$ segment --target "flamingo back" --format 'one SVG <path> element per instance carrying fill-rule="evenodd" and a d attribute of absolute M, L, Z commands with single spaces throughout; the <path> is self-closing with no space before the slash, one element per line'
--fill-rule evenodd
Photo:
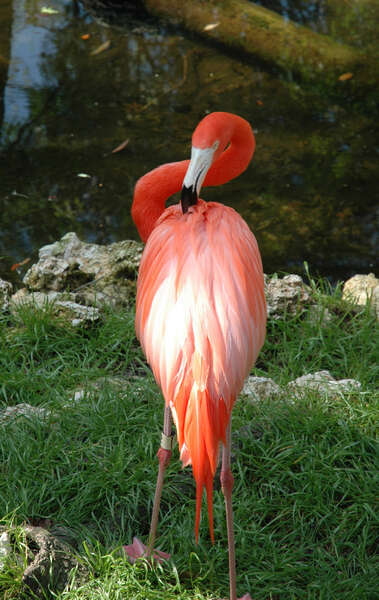
<path fill-rule="evenodd" d="M 245 222 L 233 209 L 220 204 L 200 200 L 184 215 L 178 205 L 170 207 L 161 215 L 148 239 L 141 261 L 137 289 L 136 316 L 136 332 L 156 380 L 162 390 L 166 403 L 171 409 L 176 427 L 181 458 L 184 466 L 191 464 L 197 485 L 196 540 L 198 536 L 202 492 L 205 484 L 207 492 L 210 533 L 213 541 L 213 523 L 212 500 L 213 479 L 217 465 L 220 442 L 225 443 L 225 434 L 234 402 L 243 385 L 244 380 L 256 359 L 265 337 L 266 310 L 261 259 L 255 238 Z"/>

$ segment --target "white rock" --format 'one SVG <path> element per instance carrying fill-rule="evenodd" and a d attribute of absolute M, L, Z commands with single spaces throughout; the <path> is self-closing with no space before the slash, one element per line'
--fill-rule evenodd
<path fill-rule="evenodd" d="M 21 403 L 14 406 L 9 406 L 4 410 L 0 412 L 0 422 L 8 421 L 21 416 L 29 418 L 34 418 L 36 417 L 42 420 L 48 418 L 50 415 L 50 411 L 41 407 L 32 406 L 26 403 Z"/>
<path fill-rule="evenodd" d="M 280 318 L 287 313 L 294 314 L 311 303 L 311 297 L 309 288 L 304 283 L 301 277 L 292 273 L 280 279 L 276 277 L 270 278 L 265 275 L 265 291 L 267 306 L 267 310 L 268 316 L 275 319 Z"/>
<path fill-rule="evenodd" d="M 83 389 L 82 389 L 74 392 L 74 394 L 69 400 L 69 404 L 65 404 L 65 406 L 69 406 L 73 404 L 78 403 L 85 398 L 86 394 L 85 390 Z"/>
<path fill-rule="evenodd" d="M 4 569 L 6 557 L 11 553 L 11 547 L 9 535 L 7 531 L 4 531 L 0 536 L 0 570 Z"/>
<path fill-rule="evenodd" d="M 6 312 L 9 308 L 9 303 L 12 292 L 12 285 L 11 283 L 0 278 L 0 312 Z"/>
<path fill-rule="evenodd" d="M 347 392 L 360 391 L 361 387 L 361 383 L 359 381 L 349 378 L 345 379 L 343 379 L 335 381 L 336 382 L 331 382 L 330 387 L 331 385 L 331 389 L 333 389 L 333 385 L 335 385 L 337 389 L 337 391 L 342 393 Z"/>
<path fill-rule="evenodd" d="M 83 324 L 90 323 L 97 321 L 100 317 L 100 312 L 98 308 L 89 306 L 84 306 L 74 302 L 68 301 L 58 301 L 55 305 L 59 308 L 65 309 L 71 312 L 75 315 L 71 322 L 73 326 L 78 326 Z"/>
<path fill-rule="evenodd" d="M 35 292 L 29 293 L 26 288 L 20 288 L 16 293 L 12 295 L 11 300 L 11 308 L 16 307 L 23 305 L 33 305 L 38 308 L 42 308 L 47 306 L 48 304 L 52 304 L 62 297 L 66 298 L 70 296 L 67 294 L 63 295 L 62 293 L 55 291 L 50 291 L 46 293 L 40 292 Z"/>
<path fill-rule="evenodd" d="M 378 319 L 379 319 L 379 279 L 377 279 L 373 273 L 367 275 L 357 274 L 344 283 L 343 289 L 342 298 L 346 300 L 364 307 L 368 303 L 371 305 Z"/>
<path fill-rule="evenodd" d="M 127 240 L 107 245 L 102 245 L 82 242 L 75 233 L 70 232 L 53 244 L 42 247 L 39 251 L 39 261 L 28 270 L 23 280 L 28 292 L 45 292 L 56 291 L 60 292 L 70 290 L 73 295 L 72 300 L 85 305 L 114 304 L 126 304 L 135 292 L 135 286 L 136 276 L 143 248 L 142 244 L 131 240 Z"/>
<path fill-rule="evenodd" d="M 352 379 L 335 380 L 330 373 L 331 372 L 325 370 L 302 376 L 287 384 L 287 389 L 296 396 L 301 396 L 309 390 L 313 390 L 323 395 L 335 397 L 354 391 L 360 391 L 361 385 L 359 381 Z"/>
<path fill-rule="evenodd" d="M 87 306 L 77 303 L 72 299 L 76 297 L 72 294 L 55 291 L 50 291 L 46 293 L 42 292 L 33 292 L 29 293 L 26 288 L 22 288 L 15 293 L 11 298 L 11 310 L 22 305 L 32 305 L 38 308 L 43 308 L 49 305 L 53 308 L 54 314 L 68 316 L 71 320 L 72 325 L 75 326 L 91 323 L 97 321 L 100 317 L 100 312 L 97 307 Z"/>
<path fill-rule="evenodd" d="M 264 400 L 273 396 L 281 394 L 281 388 L 270 378 L 261 377 L 249 376 L 245 382 L 242 392 L 245 395 L 250 396 L 253 401 L 257 401 Z"/>
<path fill-rule="evenodd" d="M 322 327 L 326 325 L 332 321 L 333 317 L 331 313 L 327 308 L 320 305 L 311 305 L 309 311 L 309 318 L 312 323 L 317 324 Z"/>

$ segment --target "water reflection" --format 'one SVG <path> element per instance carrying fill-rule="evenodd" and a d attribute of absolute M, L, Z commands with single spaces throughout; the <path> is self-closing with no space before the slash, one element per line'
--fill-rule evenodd
<path fill-rule="evenodd" d="M 344 100 L 329 97 L 324 89 L 309 89 L 264 70 L 256 61 L 232 57 L 184 34 L 155 23 L 131 20 L 121 28 L 104 26 L 82 10 L 76 17 L 71 1 L 48 3 L 58 13 L 41 14 L 45 1 L 9 3 L 8 18 L 12 23 L 8 77 L 5 90 L 0 169 L 0 269 L 7 278 L 10 265 L 35 254 L 39 247 L 74 229 L 85 240 L 103 243 L 137 236 L 129 212 L 135 179 L 158 164 L 188 157 L 192 129 L 204 114 L 215 109 L 239 113 L 254 125 L 258 148 L 252 166 L 243 176 L 220 189 L 204 189 L 204 199 L 224 201 L 236 207 L 259 237 L 266 271 L 299 269 L 306 259 L 314 270 L 336 277 L 373 269 L 376 260 L 375 213 L 377 194 L 376 113 L 347 94 Z M 8 26 L 1 19 L 0 38 L 7 36 Z M 112 150 L 128 139 L 125 149 L 113 155 Z M 77 177 L 84 172 L 88 178 Z"/>
<path fill-rule="evenodd" d="M 379 6 L 376 0 L 365 0 L 361 1 L 347 0 L 343 2 L 339 0 L 258 0 L 256 3 L 279 13 L 284 18 L 305 26 L 321 34 L 330 35 L 337 41 L 358 47 L 377 54 L 377 25 L 379 14 Z"/>
<path fill-rule="evenodd" d="M 325 0 L 308 1 L 310 0 L 261 0 L 255 3 L 277 12 L 283 16 L 286 20 L 290 20 L 307 26 L 315 31 L 322 33 L 328 33 L 328 25 L 326 17 L 327 6 Z"/>
<path fill-rule="evenodd" d="M 43 11 L 46 3 L 41 1 L 32 3 L 25 0 L 19 0 L 13 3 L 13 9 L 12 30 L 10 44 L 10 59 L 7 80 L 4 91 L 4 109 L 2 129 L 0 141 L 4 145 L 15 142 L 22 126 L 31 119 L 33 98 L 46 88 L 54 88 L 58 82 L 53 73 L 46 79 L 43 67 L 46 60 L 51 60 L 57 51 L 54 40 L 57 29 L 67 26 L 68 22 L 64 9 L 71 2 L 60 2 L 52 19 L 50 14 L 48 22 Z"/>

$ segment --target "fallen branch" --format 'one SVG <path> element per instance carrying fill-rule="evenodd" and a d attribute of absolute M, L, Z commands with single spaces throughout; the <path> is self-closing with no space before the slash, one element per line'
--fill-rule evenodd
<path fill-rule="evenodd" d="M 286 20 L 276 13 L 245 0 L 225 0 L 221 3 L 217 0 L 185 0 L 145 0 L 145 6 L 151 13 L 169 20 L 199 34 L 207 39 L 211 39 L 244 53 L 256 56 L 267 63 L 274 64 L 286 71 L 291 71 L 301 76 L 302 79 L 310 81 L 319 79 L 328 84 L 338 82 L 338 77 L 346 72 L 351 72 L 353 84 L 359 83 L 372 84 L 375 80 L 375 69 L 367 57 L 356 49 L 336 42 L 327 36 L 318 34 L 305 27 L 296 25 Z"/>

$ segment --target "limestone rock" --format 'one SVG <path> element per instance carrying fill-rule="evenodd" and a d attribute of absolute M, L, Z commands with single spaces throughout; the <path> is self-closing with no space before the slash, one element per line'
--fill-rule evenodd
<path fill-rule="evenodd" d="M 275 319 L 280 318 L 287 313 L 294 314 L 312 302 L 309 288 L 304 283 L 302 279 L 299 275 L 292 274 L 285 276 L 281 279 L 274 277 L 270 279 L 265 274 L 265 290 L 268 316 Z"/>
<path fill-rule="evenodd" d="M 12 292 L 12 285 L 11 283 L 0 278 L 0 312 L 6 312 L 9 308 L 9 303 Z"/>
<path fill-rule="evenodd" d="M 33 418 L 37 418 L 42 420 L 48 418 L 50 415 L 50 411 L 41 407 L 32 406 L 26 403 L 21 403 L 14 406 L 9 406 L 0 412 L 0 423 L 12 420 L 19 417 Z"/>
<path fill-rule="evenodd" d="M 359 381 L 352 379 L 347 379 L 335 380 L 332 376 L 329 371 L 324 370 L 299 377 L 287 385 L 287 390 L 296 396 L 300 397 L 309 390 L 313 390 L 323 395 L 331 397 L 337 397 L 353 391 L 359 391 L 361 387 L 361 383 Z"/>
<path fill-rule="evenodd" d="M 0 536 L 0 572 L 4 567 L 7 556 L 11 553 L 11 547 L 9 535 L 8 531 L 3 531 Z"/>
<path fill-rule="evenodd" d="M 73 298 L 73 296 L 69 294 L 64 294 L 61 292 L 54 291 L 44 292 L 29 292 L 26 288 L 22 288 L 12 295 L 11 300 L 11 309 L 18 306 L 23 305 L 28 305 L 32 304 L 38 308 L 42 308 L 47 306 L 62 298 L 67 299 Z"/>
<path fill-rule="evenodd" d="M 133 295 L 137 272 L 143 248 L 142 244 L 134 241 L 128 240 L 107 245 L 94 244 L 82 242 L 74 232 L 66 234 L 58 241 L 53 244 L 42 247 L 39 252 L 39 260 L 27 272 L 23 280 L 28 292 L 70 292 L 71 296 L 70 300 L 83 304 L 91 305 L 104 303 L 109 304 L 127 304 L 129 299 Z"/>
<path fill-rule="evenodd" d="M 243 389 L 241 393 L 249 397 L 253 402 L 260 401 L 275 397 L 284 399 L 288 402 L 295 398 L 300 398 L 310 390 L 317 392 L 320 396 L 327 396 L 331 398 L 336 398 L 352 392 L 359 392 L 361 388 L 361 383 L 353 379 L 346 379 L 336 380 L 329 372 L 325 370 L 304 375 L 290 382 L 284 387 L 280 387 L 273 379 L 262 377 L 249 376 L 245 382 Z"/>
<path fill-rule="evenodd" d="M 64 590 L 70 579 L 70 572 L 76 568 L 79 578 L 84 579 L 86 575 L 86 569 L 75 558 L 69 546 L 58 539 L 45 529 L 41 527 L 25 526 L 24 529 L 27 540 L 33 549 L 33 554 L 32 561 L 24 571 L 22 580 L 25 593 L 32 593 L 39 598 L 45 598 L 50 591 L 55 593 Z"/>
<path fill-rule="evenodd" d="M 130 378 L 119 376 L 110 377 L 108 376 L 98 378 L 93 381 L 87 382 L 86 388 L 79 388 L 72 392 L 71 393 L 67 403 L 64 404 L 65 407 L 70 407 L 83 401 L 89 393 L 98 393 L 104 386 L 108 386 L 115 390 L 115 392 L 120 392 L 125 391 L 130 383 Z"/>
<path fill-rule="evenodd" d="M 281 388 L 275 383 L 273 379 L 269 378 L 261 377 L 249 376 L 246 380 L 242 392 L 242 394 L 246 395 L 250 397 L 252 401 L 260 401 L 270 397 L 279 395 L 281 392 Z"/>
<path fill-rule="evenodd" d="M 70 293 L 51 291 L 46 293 L 42 292 L 28 292 L 27 288 L 22 288 L 15 293 L 11 299 L 11 310 L 15 313 L 14 309 L 22 305 L 32 305 L 38 308 L 43 308 L 49 305 L 52 309 L 54 315 L 66 317 L 71 320 L 72 326 L 87 325 L 93 323 L 100 319 L 100 313 L 99 308 L 80 304 L 74 301 L 75 295 Z"/>
<path fill-rule="evenodd" d="M 333 316 L 329 309 L 320 305 L 316 304 L 310 306 L 309 317 L 311 322 L 320 326 L 321 327 L 325 326 L 333 320 Z"/>
<path fill-rule="evenodd" d="M 367 275 L 357 274 L 344 283 L 342 296 L 344 300 L 352 302 L 361 306 L 365 306 L 369 301 L 377 317 L 379 320 L 379 279 L 372 273 Z"/>
<path fill-rule="evenodd" d="M 97 307 L 85 306 L 79 304 L 75 302 L 69 301 L 59 301 L 55 303 L 55 307 L 62 313 L 72 317 L 71 322 L 72 326 L 76 327 L 77 326 L 89 324 L 95 322 L 100 319 L 100 312 Z"/>

